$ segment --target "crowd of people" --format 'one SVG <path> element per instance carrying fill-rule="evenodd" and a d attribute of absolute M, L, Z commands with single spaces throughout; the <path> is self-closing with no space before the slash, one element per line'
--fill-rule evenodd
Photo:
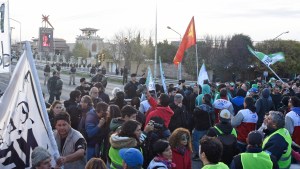
<path fill-rule="evenodd" d="M 148 90 L 145 86 L 146 80 L 144 76 L 138 80 L 136 74 L 131 74 L 129 83 L 124 79 L 124 89 L 116 88 L 112 91 L 113 98 L 109 98 L 105 90 L 107 84 L 103 84 L 103 75 L 97 72 L 89 83 L 85 78 L 80 78 L 80 85 L 70 92 L 70 100 L 62 101 L 54 92 L 50 97 L 49 118 L 61 157 L 56 162 L 58 167 L 64 166 L 64 169 L 86 168 L 137 169 L 192 169 L 192 160 L 201 162 L 198 168 L 238 169 L 247 168 L 289 168 L 294 163 L 300 162 L 300 76 L 287 82 L 283 82 L 274 78 L 267 81 L 258 76 L 255 80 L 248 81 L 237 80 L 230 82 L 222 82 L 218 80 L 211 82 L 205 79 L 202 85 L 192 84 L 186 85 L 185 80 L 181 80 L 176 84 L 169 84 L 167 91 L 163 91 L 163 87 L 157 84 L 155 90 Z M 49 161 L 50 155 L 40 148 L 32 153 L 32 161 L 36 158 L 35 152 L 40 151 L 44 153 L 43 158 L 33 164 L 35 168 Z M 48 86 L 51 85 L 51 77 L 48 81 Z M 54 71 L 52 77 L 58 72 Z"/>

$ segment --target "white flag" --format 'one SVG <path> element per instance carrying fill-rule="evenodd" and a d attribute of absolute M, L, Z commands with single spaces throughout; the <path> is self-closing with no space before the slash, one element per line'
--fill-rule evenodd
<path fill-rule="evenodd" d="M 9 17 L 9 13 L 8 2 L 6 1 L 0 1 L 0 73 L 8 73 L 10 70 L 10 58 L 11 54 L 10 47 L 10 30 Z"/>
<path fill-rule="evenodd" d="M 0 100 L 0 169 L 13 168 L 31 168 L 31 154 L 34 148 L 38 146 L 46 148 L 52 156 L 52 165 L 55 165 L 55 160 L 59 155 L 57 147 L 49 121 L 41 88 L 37 72 L 35 67 L 29 42 L 26 42 L 26 49 L 18 62 L 13 73 L 8 86 Z"/>
<path fill-rule="evenodd" d="M 200 70 L 197 82 L 199 86 L 200 85 L 203 85 L 204 80 L 209 80 L 208 74 L 205 67 L 205 64 L 203 63 Z"/>

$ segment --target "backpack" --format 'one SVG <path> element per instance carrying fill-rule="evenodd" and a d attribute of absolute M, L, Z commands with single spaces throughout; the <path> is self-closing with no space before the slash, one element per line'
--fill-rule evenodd
<path fill-rule="evenodd" d="M 235 129 L 233 128 L 230 134 L 226 134 L 221 131 L 217 126 L 214 126 L 215 131 L 217 135 L 218 140 L 219 139 L 223 146 L 223 153 L 221 159 L 221 161 L 227 164 L 228 165 L 230 165 L 231 161 L 232 161 L 233 157 L 239 153 L 238 151 L 237 142 L 237 134 Z"/>

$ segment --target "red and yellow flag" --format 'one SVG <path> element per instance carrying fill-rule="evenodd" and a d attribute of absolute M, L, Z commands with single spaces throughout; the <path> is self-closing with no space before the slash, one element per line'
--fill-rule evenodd
<path fill-rule="evenodd" d="M 196 34 L 195 30 L 194 17 L 192 17 L 192 18 L 183 37 L 181 43 L 173 60 L 173 62 L 176 66 L 177 65 L 182 61 L 184 54 L 185 50 L 191 47 L 191 46 L 196 44 Z"/>

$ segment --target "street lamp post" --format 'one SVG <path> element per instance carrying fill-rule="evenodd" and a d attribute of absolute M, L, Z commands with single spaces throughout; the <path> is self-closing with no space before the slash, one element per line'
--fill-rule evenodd
<path fill-rule="evenodd" d="M 178 66 L 178 80 L 182 80 L 181 69 L 182 71 L 182 66 L 181 61 Z M 179 42 L 181 42 L 182 36 L 182 35 L 173 29 L 169 26 L 166 26 L 168 27 L 166 28 L 171 30 L 180 36 Z"/>
<path fill-rule="evenodd" d="M 274 38 L 273 40 L 275 40 L 281 36 L 281 35 L 289 33 L 289 31 L 285 31 L 287 32 L 283 32 Z"/>

